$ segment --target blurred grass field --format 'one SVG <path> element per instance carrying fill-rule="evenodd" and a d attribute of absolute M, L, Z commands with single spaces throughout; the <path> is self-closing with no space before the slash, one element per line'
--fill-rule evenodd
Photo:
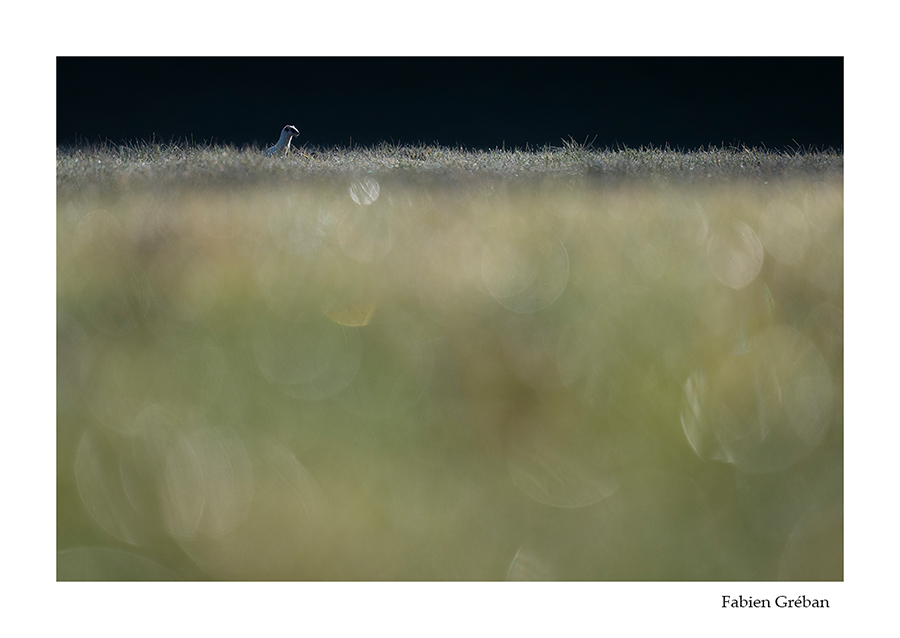
<path fill-rule="evenodd" d="M 57 157 L 58 376 L 57 391 L 58 578 L 62 580 L 506 580 L 841 580 L 843 576 L 843 157 L 835 152 L 778 153 L 748 149 L 595 151 L 570 144 L 558 149 L 477 152 L 421 146 L 366 149 L 296 149 L 288 158 L 265 158 L 255 149 L 150 145 L 59 150 Z"/>

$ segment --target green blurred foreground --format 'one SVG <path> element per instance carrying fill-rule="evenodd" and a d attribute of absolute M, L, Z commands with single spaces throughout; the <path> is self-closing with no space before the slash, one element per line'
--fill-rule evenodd
<path fill-rule="evenodd" d="M 71 154 L 58 158 L 58 576 L 59 580 L 179 579 L 842 580 L 843 185 L 839 157 L 819 171 L 814 156 L 801 171 L 769 171 L 739 155 L 730 172 L 713 174 L 715 158 L 699 165 L 705 179 L 641 170 L 533 170 L 503 174 L 460 165 L 448 171 L 347 167 L 317 173 L 313 154 L 263 162 L 244 153 L 235 164 L 214 153 L 192 169 L 165 171 L 163 161 Z"/>

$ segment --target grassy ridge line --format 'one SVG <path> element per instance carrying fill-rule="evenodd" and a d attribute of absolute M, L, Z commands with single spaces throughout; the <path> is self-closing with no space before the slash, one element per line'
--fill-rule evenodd
<path fill-rule="evenodd" d="M 119 187 L 164 182 L 204 183 L 221 181 L 234 182 L 280 181 L 290 179 L 368 174 L 383 176 L 429 176 L 447 178 L 479 177 L 509 179 L 525 177 L 582 176 L 612 179 L 663 178 L 691 182 L 745 178 L 790 177 L 837 177 L 843 173 L 843 154 L 836 151 L 798 151 L 789 153 L 758 149 L 713 148 L 689 152 L 655 148 L 600 150 L 569 143 L 562 147 L 545 147 L 539 150 L 469 150 L 423 145 L 381 145 L 370 148 L 296 148 L 285 158 L 267 158 L 257 148 L 142 143 L 122 146 L 100 145 L 57 150 L 57 184 L 60 189 L 79 188 L 85 185 Z"/>

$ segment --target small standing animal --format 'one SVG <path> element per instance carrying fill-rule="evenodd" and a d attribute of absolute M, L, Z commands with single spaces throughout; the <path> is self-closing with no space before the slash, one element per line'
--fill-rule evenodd
<path fill-rule="evenodd" d="M 266 156 L 269 156 L 279 154 L 286 154 L 290 149 L 292 137 L 299 135 L 298 129 L 292 125 L 286 125 L 282 130 L 278 142 L 274 146 L 267 149 Z"/>

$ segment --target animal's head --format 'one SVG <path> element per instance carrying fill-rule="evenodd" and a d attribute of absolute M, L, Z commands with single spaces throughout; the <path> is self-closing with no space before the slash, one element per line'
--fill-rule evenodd
<path fill-rule="evenodd" d="M 299 135 L 299 131 L 295 126 L 291 125 L 286 125 L 283 130 L 283 132 L 291 136 L 295 136 Z"/>

